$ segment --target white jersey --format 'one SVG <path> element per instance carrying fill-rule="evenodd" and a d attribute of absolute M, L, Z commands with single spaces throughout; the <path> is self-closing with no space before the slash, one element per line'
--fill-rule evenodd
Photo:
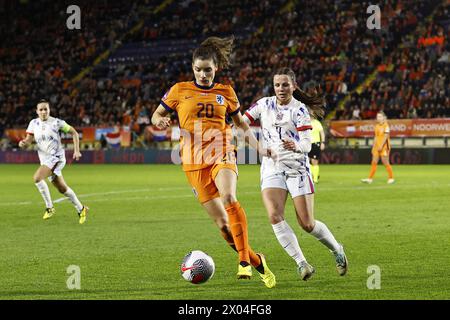
<path fill-rule="evenodd" d="M 65 153 L 61 141 L 60 131 L 68 132 L 69 126 L 66 122 L 60 119 L 52 117 L 49 117 L 45 122 L 38 118 L 31 120 L 26 131 L 27 134 L 33 135 L 38 148 L 38 153 L 41 164 L 51 158 L 60 158 L 61 160 L 65 159 Z"/>
<path fill-rule="evenodd" d="M 291 101 L 288 105 L 278 105 L 276 96 L 266 97 L 259 100 L 244 113 L 252 121 L 259 119 L 261 124 L 261 134 L 263 141 L 263 146 L 275 151 L 277 155 L 277 162 L 270 158 L 264 156 L 262 164 L 261 172 L 276 172 L 288 174 L 302 174 L 309 171 L 309 162 L 307 153 L 297 153 L 283 148 L 283 140 L 290 140 L 299 143 L 300 139 L 298 132 L 311 129 L 311 121 L 307 107 L 302 103 L 294 98 Z"/>

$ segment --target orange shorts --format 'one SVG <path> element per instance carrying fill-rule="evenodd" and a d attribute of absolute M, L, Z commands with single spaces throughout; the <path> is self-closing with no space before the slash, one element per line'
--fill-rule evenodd
<path fill-rule="evenodd" d="M 185 171 L 186 176 L 192 188 L 195 195 L 198 199 L 200 203 L 203 203 L 218 197 L 220 196 L 219 192 L 217 188 L 214 180 L 220 170 L 225 168 L 233 170 L 237 174 L 238 172 L 237 165 L 228 163 L 228 164 L 218 163 L 199 170 L 191 171 Z"/>
<path fill-rule="evenodd" d="M 379 150 L 372 149 L 372 155 L 375 156 L 384 157 L 389 156 L 390 149 L 385 147 L 379 152 L 377 151 Z"/>

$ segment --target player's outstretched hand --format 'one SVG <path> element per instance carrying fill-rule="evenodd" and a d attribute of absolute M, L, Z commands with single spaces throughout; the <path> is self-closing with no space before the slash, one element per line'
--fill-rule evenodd
<path fill-rule="evenodd" d="M 73 159 L 77 161 L 82 157 L 80 156 L 82 156 L 80 152 L 74 152 L 73 155 Z"/>
<path fill-rule="evenodd" d="M 170 118 L 168 117 L 161 117 L 156 125 L 159 129 L 165 129 L 169 127 L 171 122 Z"/>
<path fill-rule="evenodd" d="M 24 140 L 20 140 L 18 146 L 21 148 L 23 148 L 27 146 L 27 144 Z"/>

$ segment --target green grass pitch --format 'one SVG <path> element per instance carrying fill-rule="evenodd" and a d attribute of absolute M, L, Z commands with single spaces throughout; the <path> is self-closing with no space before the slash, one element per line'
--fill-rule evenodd
<path fill-rule="evenodd" d="M 51 220 L 42 220 L 44 204 L 31 178 L 38 165 L 0 165 L 0 299 L 293 299 L 450 299 L 450 165 L 393 166 L 397 183 L 387 186 L 385 168 L 380 164 L 373 185 L 364 185 L 359 182 L 369 171 L 369 165 L 321 165 L 321 181 L 316 187 L 315 218 L 326 223 L 339 242 L 343 243 L 349 259 L 349 273 L 343 277 L 338 276 L 333 257 L 323 245 L 299 228 L 289 198 L 285 217 L 295 231 L 307 259 L 317 269 L 314 277 L 306 282 L 299 280 L 294 263 L 277 242 L 263 206 L 259 189 L 259 166 L 239 166 L 238 198 L 248 215 L 250 246 L 266 255 L 270 267 L 277 277 L 277 287 L 266 289 L 255 271 L 252 280 L 236 281 L 237 255 L 226 244 L 216 227 L 197 202 L 180 167 L 169 165 L 81 165 L 71 164 L 64 169 L 64 178 L 91 210 L 87 223 L 80 226 L 73 206 L 50 186 L 57 213 Z M 183 280 L 178 267 L 185 254 L 194 249 L 203 250 L 212 256 L 216 265 L 215 276 L 203 285 L 193 285 Z M 71 265 L 80 266 L 81 289 L 68 290 L 66 282 L 70 275 L 66 269 Z M 380 289 L 368 289 L 367 282 L 371 274 L 369 266 L 380 267 Z"/>

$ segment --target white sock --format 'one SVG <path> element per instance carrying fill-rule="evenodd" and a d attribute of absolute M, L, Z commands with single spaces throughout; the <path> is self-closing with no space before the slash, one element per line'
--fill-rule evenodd
<path fill-rule="evenodd" d="M 83 206 L 78 199 L 76 195 L 72 189 L 68 187 L 67 191 L 63 194 L 68 197 L 75 207 L 77 211 L 78 212 L 80 212 L 82 210 Z"/>
<path fill-rule="evenodd" d="M 52 208 L 53 206 L 49 189 L 47 183 L 43 180 L 42 180 L 35 184 L 41 194 L 42 197 L 46 205 L 46 208 Z"/>
<path fill-rule="evenodd" d="M 306 261 L 302 251 L 299 245 L 298 240 L 295 234 L 291 228 L 284 220 L 276 224 L 272 225 L 274 232 L 279 242 L 284 249 L 288 254 L 288 255 L 292 257 L 299 266 L 302 261 Z"/>
<path fill-rule="evenodd" d="M 341 247 L 334 237 L 333 235 L 325 224 L 317 220 L 315 220 L 315 226 L 313 230 L 309 233 L 312 235 L 318 240 L 332 251 L 337 252 L 341 251 Z"/>

